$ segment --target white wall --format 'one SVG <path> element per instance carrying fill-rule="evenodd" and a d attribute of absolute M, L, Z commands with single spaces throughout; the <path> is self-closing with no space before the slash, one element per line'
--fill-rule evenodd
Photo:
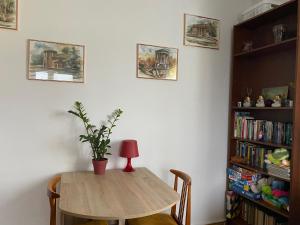
<path fill-rule="evenodd" d="M 20 0 L 20 26 L 19 31 L 0 30 L 0 104 L 0 175 L 1 179 L 0 196 L 0 225 L 47 225 L 49 220 L 48 202 L 46 196 L 46 183 L 51 176 L 59 172 L 86 169 L 92 169 L 88 155 L 89 149 L 78 142 L 78 135 L 83 131 L 80 122 L 66 112 L 77 99 L 85 104 L 90 116 L 95 123 L 101 120 L 117 107 L 121 107 L 125 112 L 112 136 L 114 156 L 110 158 L 109 167 L 122 167 L 125 161 L 117 157 L 119 140 L 127 138 L 137 138 L 141 156 L 133 161 L 135 166 L 146 166 L 169 183 L 173 181 L 168 171 L 170 167 L 186 171 L 193 177 L 192 208 L 192 224 L 197 225 L 223 220 L 224 216 L 223 210 L 224 200 L 227 135 L 227 123 L 232 25 L 236 22 L 237 14 L 248 6 L 251 1 L 231 0 L 109 0 L 85 0 Z M 82 44 L 86 46 L 86 83 L 82 84 L 30 81 L 26 79 L 26 45 L 29 38 L 52 41 Z M 136 77 L 136 43 L 145 43 L 179 48 L 179 78 L 178 82 L 137 79 Z M 221 49 L 215 50 L 183 46 L 183 13 L 200 15 L 221 19 Z"/>

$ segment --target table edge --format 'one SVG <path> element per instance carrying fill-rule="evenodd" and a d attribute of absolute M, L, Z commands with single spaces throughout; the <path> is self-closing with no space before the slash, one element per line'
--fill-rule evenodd
<path fill-rule="evenodd" d="M 173 206 L 177 203 L 179 202 L 179 200 L 159 210 L 155 210 L 150 213 L 143 213 L 135 215 L 131 215 L 127 217 L 103 217 L 86 215 L 73 213 L 68 211 L 66 211 L 60 208 L 61 213 L 65 214 L 66 215 L 73 216 L 79 218 L 89 219 L 100 220 L 122 220 L 138 218 L 144 217 L 152 215 L 163 212 L 164 211 L 171 208 Z"/>

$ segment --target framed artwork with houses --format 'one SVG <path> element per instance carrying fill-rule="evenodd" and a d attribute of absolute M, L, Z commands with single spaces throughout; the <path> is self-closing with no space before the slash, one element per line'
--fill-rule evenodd
<path fill-rule="evenodd" d="M 85 47 L 82 45 L 78 45 L 62 43 L 44 41 L 36 40 L 28 40 L 28 79 L 33 80 L 61 81 L 82 83 L 85 81 L 84 68 Z"/>
<path fill-rule="evenodd" d="M 7 29 L 17 30 L 18 28 L 18 0 L 0 0 L 0 28 Z"/>
<path fill-rule="evenodd" d="M 200 16 L 185 14 L 184 17 L 184 45 L 188 46 L 205 47 L 203 48 L 219 49 L 220 35 L 220 21 L 216 19 L 209 18 Z"/>
<path fill-rule="evenodd" d="M 174 80 L 174 81 L 178 79 L 178 48 L 173 48 L 151 45 L 141 44 L 137 44 L 137 78 L 153 79 L 164 80 Z"/>

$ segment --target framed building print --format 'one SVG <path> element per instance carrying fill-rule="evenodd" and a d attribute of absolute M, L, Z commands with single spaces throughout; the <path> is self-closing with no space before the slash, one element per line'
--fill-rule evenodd
<path fill-rule="evenodd" d="M 138 44 L 137 47 L 137 77 L 140 78 L 152 79 L 165 80 L 178 80 L 178 48 L 173 48 L 157 46 L 152 45 Z"/>
<path fill-rule="evenodd" d="M 216 19 L 186 14 L 184 16 L 184 45 L 191 46 L 209 48 L 215 49 L 219 49 L 220 31 L 220 21 Z"/>
<path fill-rule="evenodd" d="M 33 80 L 63 81 L 70 82 L 74 82 L 83 83 L 85 79 L 84 72 L 84 65 L 85 47 L 81 45 L 68 44 L 64 43 L 60 43 L 44 41 L 34 40 L 28 40 L 28 79 Z"/>

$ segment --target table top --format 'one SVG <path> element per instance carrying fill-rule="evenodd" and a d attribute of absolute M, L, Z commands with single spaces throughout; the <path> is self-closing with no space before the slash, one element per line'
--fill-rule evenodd
<path fill-rule="evenodd" d="M 135 172 L 130 173 L 126 173 L 119 169 L 107 170 L 105 175 L 96 175 L 92 172 L 70 172 L 62 174 L 61 185 L 59 208 L 63 213 L 77 217 L 93 219 L 103 219 L 112 220 L 136 218 L 151 215 L 167 209 L 176 204 L 179 200 L 179 194 L 146 168 L 137 168 Z"/>

